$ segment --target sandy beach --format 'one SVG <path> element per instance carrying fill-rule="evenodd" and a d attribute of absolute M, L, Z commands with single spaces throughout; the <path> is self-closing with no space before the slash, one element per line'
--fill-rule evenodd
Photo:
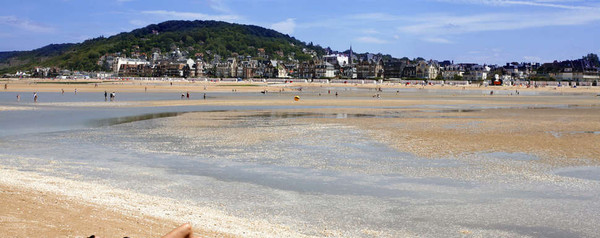
<path fill-rule="evenodd" d="M 560 87 L 540 87 L 536 88 L 532 87 L 528 88 L 522 85 L 517 86 L 489 87 L 482 87 L 477 84 L 467 85 L 468 86 L 458 85 L 429 85 L 425 86 L 417 85 L 407 85 L 390 82 L 389 83 L 377 84 L 367 82 L 364 84 L 353 84 L 333 83 L 329 84 L 321 83 L 305 83 L 300 81 L 296 81 L 292 83 L 264 83 L 260 81 L 221 82 L 201 81 L 175 80 L 169 81 L 137 80 L 133 81 L 127 80 L 112 80 L 90 79 L 67 80 L 29 79 L 24 80 L 14 79 L 6 79 L 0 81 L 1 84 L 7 84 L 8 91 L 23 92 L 60 92 L 62 88 L 67 93 L 74 93 L 75 89 L 79 92 L 105 92 L 103 91 L 133 92 L 230 92 L 234 89 L 239 92 L 258 92 L 266 90 L 277 93 L 280 89 L 289 90 L 300 87 L 308 88 L 312 87 L 317 88 L 322 87 L 343 88 L 347 87 L 372 89 L 381 88 L 397 89 L 408 88 L 446 89 L 449 90 L 489 90 L 512 91 L 516 90 L 525 91 L 537 91 L 587 93 L 600 93 L 600 87 L 582 87 L 574 88 L 566 86 Z"/>
<path fill-rule="evenodd" d="M 358 167 L 352 163 L 337 165 L 333 162 L 282 160 L 278 147 L 270 147 L 274 161 L 258 161 L 259 165 L 265 164 L 298 168 L 317 168 L 321 171 L 364 174 L 391 174 L 401 170 L 403 175 L 418 178 L 438 178 L 481 183 L 558 183 L 558 187 L 573 184 L 598 184 L 596 180 L 582 180 L 556 175 L 553 171 L 565 168 L 600 166 L 600 98 L 596 96 L 600 91 L 598 87 L 582 88 L 468 87 L 432 86 L 372 85 L 327 85 L 302 83 L 269 85 L 257 83 L 163 82 L 146 81 L 124 82 L 103 82 L 84 84 L 65 84 L 70 81 L 11 81 L 2 93 L 50 92 L 57 93 L 64 89 L 66 94 L 111 92 L 126 93 L 173 93 L 175 100 L 129 100 L 110 102 L 77 101 L 57 102 L 42 99 L 36 104 L 29 102 L 0 105 L 0 113 L 59 108 L 142 108 L 211 107 L 207 112 L 186 112 L 180 115 L 158 119 L 152 125 L 132 130 L 132 136 L 143 138 L 164 137 L 179 143 L 166 147 L 169 154 L 186 155 L 186 150 L 206 144 L 208 139 L 233 148 L 257 148 L 270 143 L 282 146 L 293 137 L 308 139 L 319 128 L 360 134 L 361 138 L 394 151 L 416 156 L 426 164 L 441 158 L 465 165 L 440 168 L 434 167 L 407 169 L 366 164 Z M 303 224 L 291 226 L 286 222 L 292 219 L 282 215 L 282 224 L 257 210 L 256 219 L 238 215 L 234 203 L 223 202 L 224 210 L 211 204 L 220 201 L 195 202 L 114 187 L 99 180 L 90 181 L 69 176 L 62 178 L 55 174 L 63 164 L 50 164 L 24 171 L 28 160 L 13 154 L 6 154 L 6 163 L 0 164 L 0 236 L 13 237 L 86 237 L 92 235 L 99 237 L 159 237 L 183 222 L 190 222 L 201 237 L 263 237 L 346 236 L 376 237 L 385 236 L 433 236 L 406 228 L 391 232 L 367 226 L 357 233 L 345 233 L 343 226 L 327 229 L 327 222 L 310 233 L 298 229 Z M 446 231 L 448 236 L 514 235 L 519 233 L 456 224 Z M 160 145 L 130 144 L 133 148 L 148 153 L 161 153 Z M 525 161 L 509 162 L 487 158 L 492 155 L 510 158 L 523 155 Z M 223 160 L 239 163 L 236 152 L 241 156 L 249 152 L 227 149 L 233 155 Z M 249 108 L 258 107 L 273 107 L 273 109 L 239 110 L 211 110 L 231 107 Z M 191 100 L 176 99 L 181 92 L 191 92 Z M 379 87 L 384 88 L 380 98 L 373 97 Z M 579 229 L 580 233 L 555 233 L 587 235 L 587 231 Z M 300 95 L 301 101 L 293 101 L 294 95 Z M 0 137 L 0 142 L 7 144 L 9 139 Z M 487 94 L 491 90 L 504 93 Z M 542 226 L 534 222 L 528 226 Z M 200 98 L 206 92 L 208 99 Z M 87 138 L 77 134 L 75 138 Z M 259 93 L 268 90 L 267 95 Z"/>

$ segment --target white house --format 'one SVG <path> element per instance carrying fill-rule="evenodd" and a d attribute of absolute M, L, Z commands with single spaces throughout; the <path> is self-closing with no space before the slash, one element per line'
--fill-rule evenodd
<path fill-rule="evenodd" d="M 114 73 L 118 73 L 121 68 L 122 65 L 131 65 L 135 66 L 140 65 L 148 65 L 151 63 L 150 62 L 143 60 L 139 59 L 135 59 L 127 58 L 117 57 L 113 64 L 113 71 Z"/>
<path fill-rule="evenodd" d="M 341 66 L 343 66 L 349 63 L 349 57 L 345 55 L 341 54 L 331 54 L 329 55 L 323 56 L 323 60 L 333 65 L 337 64 Z"/>

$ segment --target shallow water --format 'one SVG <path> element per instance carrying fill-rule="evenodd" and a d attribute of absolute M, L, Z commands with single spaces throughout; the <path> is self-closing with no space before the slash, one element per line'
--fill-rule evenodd
<path fill-rule="evenodd" d="M 276 224 L 282 224 L 305 234 L 323 236 L 325 230 L 346 237 L 365 237 L 378 236 L 463 237 L 468 231 L 477 236 L 597 237 L 597 224 L 600 219 L 600 181 L 597 177 L 598 167 L 557 169 L 534 163 L 539 158 L 525 153 L 494 152 L 447 158 L 422 158 L 394 149 L 373 139 L 355 127 L 332 123 L 311 123 L 310 118 L 368 118 L 404 115 L 385 114 L 291 113 L 278 111 L 281 107 L 210 107 L 206 106 L 135 108 L 118 108 L 108 107 L 90 108 L 45 105 L 30 111 L 9 111 L 0 113 L 0 164 L 39 173 L 104 184 L 151 195 L 191 201 L 200 205 L 221 209 L 230 214 L 249 219 L 264 219 Z M 474 109 L 469 105 L 457 108 L 439 107 L 433 105 L 423 110 L 455 113 Z M 211 119 L 197 116 L 213 114 L 236 109 L 237 114 L 224 114 Z M 258 135 L 257 141 L 249 140 L 252 135 Z"/>

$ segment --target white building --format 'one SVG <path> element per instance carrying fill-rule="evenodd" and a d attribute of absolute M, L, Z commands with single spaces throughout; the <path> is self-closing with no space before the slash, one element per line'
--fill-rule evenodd
<path fill-rule="evenodd" d="M 465 72 L 465 67 L 461 65 L 455 64 L 451 65 L 449 65 L 444 67 L 442 73 L 442 78 L 446 80 L 452 80 L 457 76 L 463 77 Z"/>
<path fill-rule="evenodd" d="M 473 66 L 469 68 L 467 74 L 463 75 L 465 80 L 474 81 L 485 80 L 487 79 L 491 69 L 489 66 L 485 65 L 473 65 Z"/>
<path fill-rule="evenodd" d="M 331 54 L 329 55 L 323 56 L 323 60 L 333 65 L 337 64 L 341 66 L 344 66 L 349 63 L 349 57 L 345 55 L 341 54 Z"/>
<path fill-rule="evenodd" d="M 288 71 L 286 67 L 282 64 L 277 64 L 277 78 L 289 78 Z"/>
<path fill-rule="evenodd" d="M 133 59 L 127 58 L 117 57 L 113 64 L 113 71 L 114 73 L 118 73 L 122 65 L 135 65 L 133 66 L 142 65 L 148 65 L 151 63 L 149 62 L 144 60 L 138 59 Z"/>
<path fill-rule="evenodd" d="M 335 69 L 334 65 L 328 62 L 324 62 L 321 64 L 319 64 L 315 66 L 315 78 L 334 78 L 335 76 Z"/>

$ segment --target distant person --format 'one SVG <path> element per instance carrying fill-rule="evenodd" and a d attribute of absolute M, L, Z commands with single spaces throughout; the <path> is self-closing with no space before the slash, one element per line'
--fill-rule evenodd
<path fill-rule="evenodd" d="M 490 91 L 490 95 L 493 95 L 495 93 L 492 91 Z"/>
<path fill-rule="evenodd" d="M 34 92 L 33 96 L 34 95 L 33 99 L 34 97 L 34 102 L 37 102 L 38 98 L 37 92 Z"/>
<path fill-rule="evenodd" d="M 4 89 L 7 90 L 7 84 L 5 82 L 4 87 Z"/>
<path fill-rule="evenodd" d="M 203 98 L 205 101 L 206 97 L 206 93 L 204 93 Z"/>
<path fill-rule="evenodd" d="M 185 98 L 185 94 L 183 92 L 181 95 L 181 99 L 184 99 Z"/>
<path fill-rule="evenodd" d="M 18 103 L 20 100 L 20 94 L 18 94 L 16 95 L 17 101 Z"/>
<path fill-rule="evenodd" d="M 77 95 L 77 89 L 74 89 L 74 94 Z"/>
<path fill-rule="evenodd" d="M 108 96 L 108 95 L 107 91 L 104 91 L 105 102 L 107 100 Z"/>
<path fill-rule="evenodd" d="M 336 99 L 338 96 L 338 92 L 335 92 Z"/>
<path fill-rule="evenodd" d="M 115 100 L 116 94 L 117 93 L 113 92 L 110 94 L 110 100 L 113 101 Z"/>
<path fill-rule="evenodd" d="M 186 92 L 186 98 L 189 99 L 190 99 L 190 95 L 189 92 Z"/>
<path fill-rule="evenodd" d="M 147 92 L 147 87 L 145 87 L 145 92 Z"/>
<path fill-rule="evenodd" d="M 64 89 L 61 89 L 61 94 L 64 95 Z"/>

